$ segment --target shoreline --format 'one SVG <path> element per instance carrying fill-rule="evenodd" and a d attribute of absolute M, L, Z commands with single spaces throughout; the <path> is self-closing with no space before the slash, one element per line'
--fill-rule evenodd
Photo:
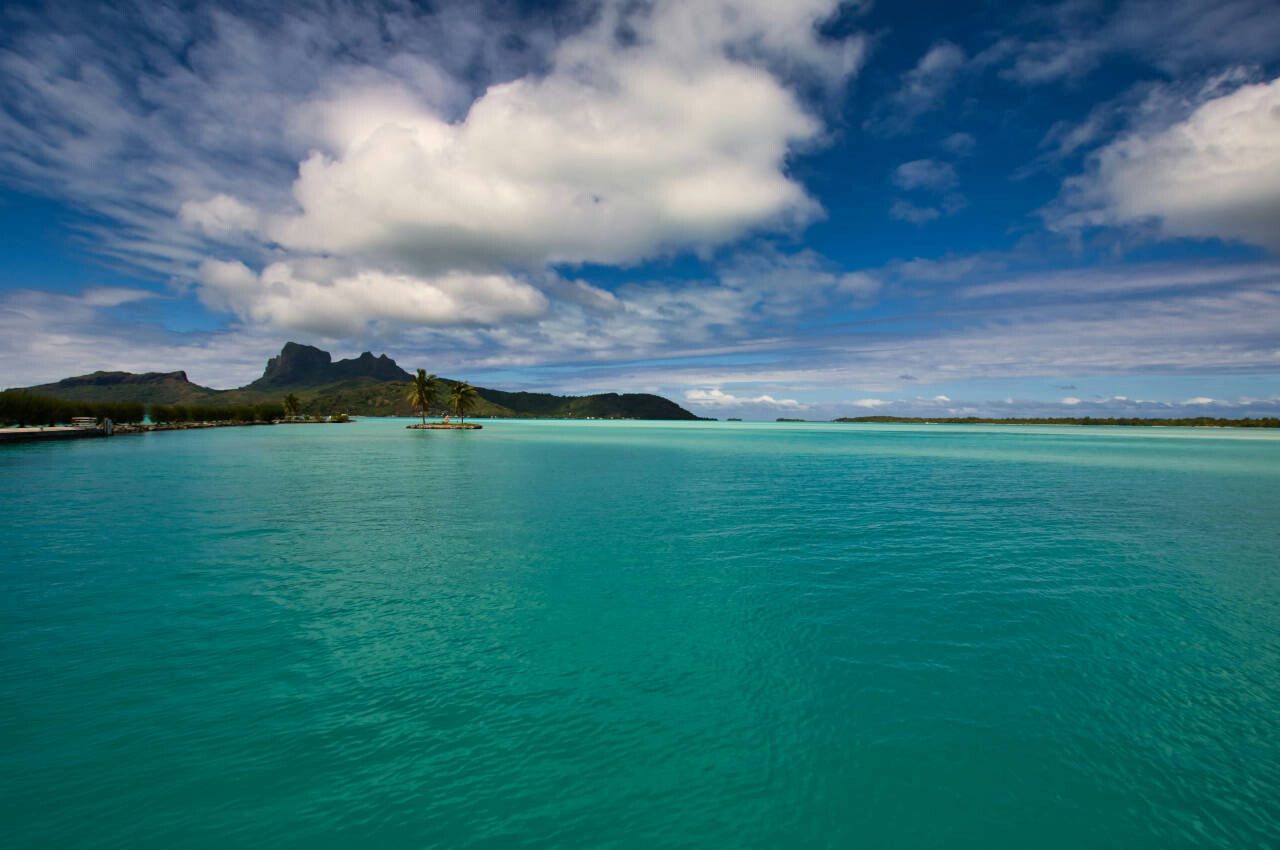
<path fill-rule="evenodd" d="M 267 420 L 214 422 L 113 424 L 109 434 L 103 426 L 84 427 L 80 426 L 17 426 L 0 428 L 0 444 L 8 443 L 50 441 L 71 439 L 102 438 L 121 435 L 134 435 L 161 432 L 199 430 L 214 428 L 266 426 L 289 424 L 342 424 L 357 421 L 351 418 L 335 420 Z"/>

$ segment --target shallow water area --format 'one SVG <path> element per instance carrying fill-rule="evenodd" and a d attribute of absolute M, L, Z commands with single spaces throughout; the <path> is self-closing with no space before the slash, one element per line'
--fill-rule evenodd
<path fill-rule="evenodd" d="M 0 575 L 0 829 L 10 847 L 429 847 L 1241 847 L 1273 844 L 1280 806 L 1280 433 L 1224 429 L 878 425 L 795 423 L 487 421 L 481 431 L 408 431 L 405 419 L 302 428 L 225 428 L 0 448 L 4 541 Z"/>

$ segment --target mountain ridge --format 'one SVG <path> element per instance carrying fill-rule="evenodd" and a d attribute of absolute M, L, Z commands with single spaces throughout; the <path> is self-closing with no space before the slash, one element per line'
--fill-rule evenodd
<path fill-rule="evenodd" d="M 386 381 L 409 381 L 413 377 L 384 354 L 377 357 L 367 350 L 356 358 L 333 361 L 331 354 L 318 348 L 289 341 L 285 344 L 280 354 L 269 359 L 263 375 L 241 389 L 271 389 L 299 385 L 309 386 L 333 383 L 337 381 L 365 377 Z"/>
<path fill-rule="evenodd" d="M 184 371 L 136 373 L 113 371 L 99 371 L 20 389 L 71 401 L 137 401 L 147 404 L 195 404 L 234 405 L 279 401 L 283 394 L 293 393 L 300 398 L 302 413 L 347 413 L 355 415 L 416 415 L 404 397 L 411 374 L 386 355 L 376 356 L 366 350 L 358 357 L 334 361 L 330 353 L 316 347 L 288 341 L 278 355 L 269 359 L 261 377 L 237 389 L 219 390 L 192 383 Z M 643 393 L 606 393 L 576 396 L 477 387 L 479 401 L 472 415 L 514 418 L 609 418 L 693 420 L 700 418 L 665 397 Z M 455 379 L 440 378 L 442 407 L 450 386 L 457 383 Z"/>

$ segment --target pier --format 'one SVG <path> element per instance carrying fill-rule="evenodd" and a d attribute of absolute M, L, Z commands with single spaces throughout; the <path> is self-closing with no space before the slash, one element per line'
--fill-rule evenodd
<path fill-rule="evenodd" d="M 110 436 L 112 432 L 110 424 L 88 426 L 82 425 L 35 427 L 37 426 L 0 428 L 0 443 L 43 441 L 59 440 Z"/>

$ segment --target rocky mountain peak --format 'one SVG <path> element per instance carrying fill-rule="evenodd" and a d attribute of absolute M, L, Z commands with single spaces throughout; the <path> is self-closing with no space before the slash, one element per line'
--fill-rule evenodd
<path fill-rule="evenodd" d="M 412 377 L 386 355 L 376 356 L 367 351 L 356 358 L 333 362 L 331 354 L 318 348 L 290 341 L 286 343 L 279 355 L 270 359 L 262 377 L 249 386 L 256 388 L 314 386 L 339 381 L 366 377 L 382 381 L 407 381 Z"/>

